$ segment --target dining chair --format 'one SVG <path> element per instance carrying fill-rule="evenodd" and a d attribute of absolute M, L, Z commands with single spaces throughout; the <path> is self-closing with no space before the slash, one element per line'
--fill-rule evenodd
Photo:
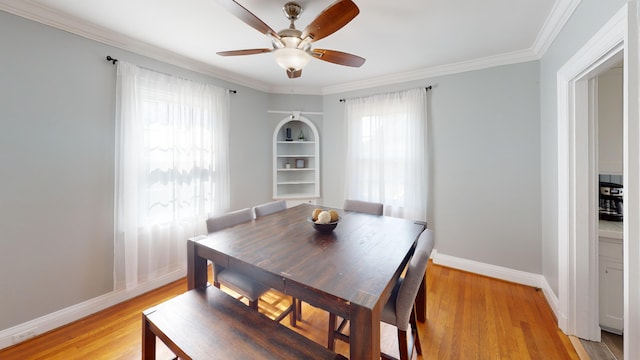
<path fill-rule="evenodd" d="M 376 215 L 383 215 L 383 203 L 368 202 L 356 200 L 346 199 L 344 202 L 343 209 L 346 211 L 351 211 Z"/>
<path fill-rule="evenodd" d="M 214 286 L 218 287 L 222 284 L 235 292 L 248 299 L 250 307 L 258 311 L 258 299 L 271 288 L 255 281 L 250 277 L 240 272 L 217 265 L 213 263 L 213 276 Z M 254 218 L 254 212 L 250 207 L 216 216 L 210 217 L 206 220 L 206 224 L 208 233 L 212 233 L 230 227 L 253 220 Z M 282 312 L 275 320 L 279 322 L 291 312 L 291 325 L 296 326 L 297 316 L 295 302 L 293 302 L 291 306 Z"/>
<path fill-rule="evenodd" d="M 287 207 L 285 200 L 278 200 L 256 206 L 253 208 L 255 213 L 256 217 L 260 217 L 265 216 L 281 211 L 285 210 Z"/>
<path fill-rule="evenodd" d="M 381 321 L 396 327 L 398 336 L 400 360 L 407 360 L 412 358 L 414 345 L 418 355 L 422 353 L 418 331 L 415 309 L 415 301 L 422 281 L 426 273 L 428 261 L 434 245 L 433 232 L 429 229 L 425 229 L 418 238 L 415 250 L 409 263 L 404 277 L 399 278 L 395 285 L 389 300 L 385 304 L 381 313 Z M 336 329 L 336 315 L 330 312 L 328 339 L 328 348 L 334 351 L 336 338 L 349 343 L 349 337 L 342 332 L 348 320 L 344 319 Z M 409 327 L 411 328 L 411 343 L 409 348 L 407 334 Z M 396 359 L 387 354 L 381 353 L 382 359 Z"/>

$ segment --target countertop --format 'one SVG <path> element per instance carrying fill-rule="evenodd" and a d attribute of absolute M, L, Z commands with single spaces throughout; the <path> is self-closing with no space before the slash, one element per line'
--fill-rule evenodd
<path fill-rule="evenodd" d="M 623 240 L 623 222 L 608 221 L 604 220 L 599 220 L 599 237 L 605 237 L 614 239 L 618 239 Z"/>

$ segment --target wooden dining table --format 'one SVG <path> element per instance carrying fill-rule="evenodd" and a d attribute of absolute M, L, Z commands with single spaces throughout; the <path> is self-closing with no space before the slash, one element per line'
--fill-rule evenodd
<path fill-rule="evenodd" d="M 188 289 L 207 287 L 207 259 L 217 265 L 243 272 L 263 284 L 315 306 L 350 320 L 350 359 L 380 359 L 380 314 L 383 306 L 390 296 L 395 283 L 411 257 L 417 238 L 425 227 L 424 223 L 398 218 L 337 210 L 340 215 L 340 222 L 331 233 L 322 233 L 315 230 L 308 220 L 316 206 L 308 204 L 303 204 L 198 238 L 188 240 Z M 417 310 L 419 319 L 425 319 L 424 279 Z"/>

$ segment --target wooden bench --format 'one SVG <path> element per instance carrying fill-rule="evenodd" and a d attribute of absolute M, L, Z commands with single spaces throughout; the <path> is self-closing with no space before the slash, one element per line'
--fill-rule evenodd
<path fill-rule="evenodd" d="M 347 359 L 249 308 L 213 286 L 192 290 L 144 311 L 143 316 L 142 359 L 155 359 L 156 337 L 160 338 L 180 359 Z"/>

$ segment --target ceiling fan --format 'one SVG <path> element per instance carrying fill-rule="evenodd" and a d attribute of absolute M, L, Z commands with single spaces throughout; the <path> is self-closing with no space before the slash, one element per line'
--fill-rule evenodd
<path fill-rule="evenodd" d="M 272 43 L 272 48 L 249 49 L 218 52 L 217 55 L 226 56 L 249 55 L 273 52 L 277 63 L 285 69 L 289 78 L 297 78 L 301 76 L 303 67 L 307 65 L 311 57 L 336 64 L 354 67 L 359 67 L 364 64 L 365 59 L 361 57 L 340 51 L 323 49 L 312 49 L 311 43 L 333 34 L 348 23 L 359 14 L 359 8 L 352 0 L 338 0 L 325 9 L 302 31 L 296 29 L 294 23 L 300 16 L 303 10 L 297 2 L 287 2 L 282 10 L 290 21 L 290 27 L 276 32 L 251 12 L 234 0 L 218 0 L 219 3 L 235 16 L 253 28 L 268 36 Z"/>

